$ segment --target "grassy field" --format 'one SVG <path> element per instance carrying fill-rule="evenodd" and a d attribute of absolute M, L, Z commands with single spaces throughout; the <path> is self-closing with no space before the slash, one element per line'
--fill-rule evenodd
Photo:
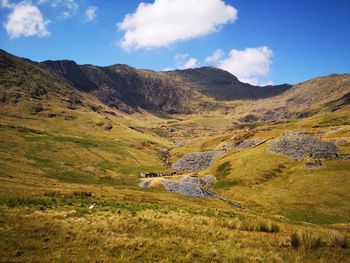
<path fill-rule="evenodd" d="M 317 134 L 327 140 L 347 140 L 340 150 L 345 153 L 349 152 L 350 128 L 348 124 L 348 108 L 332 114 L 324 112 L 303 120 L 275 123 L 264 123 L 254 127 L 233 128 L 238 111 L 223 117 L 219 111 L 204 115 L 171 117 L 167 115 L 144 112 L 133 114 L 102 115 L 84 109 L 68 110 L 57 103 L 51 103 L 48 111 L 57 115 L 49 118 L 47 112 L 34 115 L 30 114 L 26 103 L 1 109 L 0 121 L 0 262 L 347 262 L 350 258 L 350 218 L 349 161 L 338 160 L 324 161 L 323 168 L 305 168 L 305 160 L 294 160 L 285 156 L 268 153 L 269 144 L 285 130 L 305 130 Z M 162 149 L 170 150 L 172 163 L 188 152 L 214 150 L 245 137 L 252 139 L 270 140 L 252 149 L 231 149 L 223 157 L 218 157 L 210 168 L 198 175 L 214 175 L 218 179 L 213 190 L 224 197 L 238 202 L 248 209 L 236 209 L 218 200 L 203 198 L 191 198 L 167 192 L 161 187 L 146 189 L 137 188 L 139 172 L 157 172 L 166 171 L 161 158 Z M 103 128 L 105 123 L 113 125 L 109 131 Z M 68 114 L 76 117 L 70 120 L 65 119 Z M 93 204 L 97 206 L 93 209 L 88 208 Z M 177 141 L 184 145 L 176 146 Z"/>

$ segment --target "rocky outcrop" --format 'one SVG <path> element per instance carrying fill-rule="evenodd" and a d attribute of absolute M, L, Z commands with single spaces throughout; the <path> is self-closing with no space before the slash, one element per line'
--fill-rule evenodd
<path fill-rule="evenodd" d="M 204 170 L 210 167 L 215 157 L 222 156 L 225 152 L 223 151 L 210 151 L 206 152 L 196 152 L 187 154 L 178 160 L 177 160 L 175 164 L 173 164 L 172 169 L 179 171 L 191 171 Z"/>
<path fill-rule="evenodd" d="M 283 154 L 296 159 L 303 159 L 304 157 L 321 158 L 325 158 L 327 159 L 337 155 L 338 147 L 334 143 L 321 141 L 320 139 L 306 135 L 301 132 L 286 132 L 278 139 L 273 142 L 268 150 L 273 153 Z"/>
<path fill-rule="evenodd" d="M 260 87 L 241 82 L 238 78 L 227 71 L 212 67 L 202 67 L 200 68 L 170 71 L 165 73 L 171 76 L 181 80 L 191 86 L 192 89 L 198 91 L 198 92 L 218 100 L 225 100 L 258 99 L 276 96 L 286 91 L 292 87 L 288 84 Z"/>
<path fill-rule="evenodd" d="M 137 111 L 139 107 L 147 109 L 160 110 L 171 114 L 180 113 L 191 113 L 191 99 L 195 93 L 185 88 L 180 83 L 159 72 L 143 70 L 139 70 L 126 65 L 119 64 L 106 67 L 100 67 L 92 65 L 78 65 L 73 61 L 63 60 L 61 61 L 45 61 L 40 64 L 42 68 L 46 69 L 55 75 L 62 81 L 79 90 L 91 93 L 107 105 L 125 112 L 130 113 Z"/>

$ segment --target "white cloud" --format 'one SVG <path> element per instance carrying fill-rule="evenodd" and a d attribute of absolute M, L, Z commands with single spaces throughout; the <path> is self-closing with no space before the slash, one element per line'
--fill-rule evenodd
<path fill-rule="evenodd" d="M 265 46 L 261 47 L 249 48 L 242 50 L 232 49 L 227 57 L 217 62 L 218 67 L 228 71 L 234 75 L 242 81 L 255 85 L 262 85 L 271 83 L 271 81 L 264 81 L 260 79 L 268 76 L 272 62 L 273 51 L 269 48 Z"/>
<path fill-rule="evenodd" d="M 90 6 L 90 8 L 89 6 L 85 12 L 85 22 L 90 22 L 96 19 L 97 15 L 97 12 L 98 8 L 94 6 Z"/>
<path fill-rule="evenodd" d="M 215 63 L 219 61 L 225 54 L 224 53 L 221 49 L 218 49 L 214 51 L 212 55 L 208 56 L 205 60 L 206 63 Z"/>
<path fill-rule="evenodd" d="M 188 54 L 177 54 L 174 56 L 174 59 L 178 65 L 178 63 L 184 63 L 182 62 L 188 58 Z"/>
<path fill-rule="evenodd" d="M 1 0 L 1 7 L 4 8 L 12 8 L 10 9 L 14 8 L 15 4 L 11 4 L 8 0 Z"/>
<path fill-rule="evenodd" d="M 76 14 L 79 8 L 79 4 L 75 1 L 77 0 L 56 0 L 51 3 L 51 5 L 55 8 L 59 6 L 64 6 L 62 7 L 66 9 L 61 13 L 60 18 L 64 19 L 67 18 L 68 18 Z"/>
<path fill-rule="evenodd" d="M 195 58 L 189 58 L 189 55 L 187 54 L 176 54 L 174 57 L 174 59 L 178 69 L 183 69 L 194 68 L 199 66 L 198 60 Z"/>
<path fill-rule="evenodd" d="M 197 59 L 194 58 L 190 58 L 182 64 L 180 68 L 181 69 L 195 68 L 199 66 Z"/>
<path fill-rule="evenodd" d="M 52 8 L 57 9 L 60 11 L 59 18 L 63 19 L 68 18 L 72 16 L 76 15 L 79 8 L 79 5 L 77 0 L 36 0 L 37 4 L 40 5 L 47 4 L 51 6 Z M 28 0 L 30 1 L 32 0 Z"/>
<path fill-rule="evenodd" d="M 23 3 L 21 4 L 15 5 L 12 7 L 13 9 L 8 18 L 5 24 L 5 28 L 7 32 L 11 39 L 16 38 L 23 36 L 28 37 L 33 36 L 45 37 L 51 35 L 47 28 L 50 21 L 44 20 L 43 16 L 39 9 L 35 6 L 30 4 Z"/>
<path fill-rule="evenodd" d="M 165 47 L 177 41 L 182 41 L 206 35 L 212 32 L 218 31 L 222 25 L 237 20 L 237 11 L 234 7 L 227 5 L 221 0 L 155 0 L 154 3 L 140 3 L 135 13 L 126 15 L 123 21 L 117 25 L 118 29 L 126 31 L 120 45 L 125 49 L 135 49 L 148 48 Z"/>

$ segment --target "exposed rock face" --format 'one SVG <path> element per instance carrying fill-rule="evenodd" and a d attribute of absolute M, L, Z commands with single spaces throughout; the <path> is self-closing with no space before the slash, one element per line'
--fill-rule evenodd
<path fill-rule="evenodd" d="M 39 104 L 34 105 L 31 110 L 31 113 L 34 115 L 39 113 L 40 112 L 44 111 L 44 106 L 43 108 L 42 104 L 38 103 Z"/>
<path fill-rule="evenodd" d="M 63 82 L 59 81 L 56 77 L 46 70 L 42 69 L 38 64 L 29 60 L 14 56 L 0 49 L 0 99 L 2 102 L 11 104 L 25 101 L 27 102 L 31 101 L 32 106 L 31 111 L 34 115 L 44 110 L 42 105 L 46 105 L 45 101 L 57 99 L 63 103 L 71 105 L 79 103 L 82 106 L 81 96 L 80 92 Z"/>
<path fill-rule="evenodd" d="M 54 74 L 61 80 L 79 90 L 91 93 L 101 100 L 104 103 L 111 107 L 130 113 L 137 111 L 139 107 L 149 109 L 161 110 L 170 114 L 179 113 L 191 113 L 190 103 L 194 92 L 183 88 L 181 84 L 162 73 L 152 71 L 140 70 L 124 65 L 119 64 L 106 67 L 101 67 L 90 65 L 78 65 L 73 61 L 65 61 L 45 61 L 39 64 Z"/>
<path fill-rule="evenodd" d="M 335 156 L 339 148 L 334 143 L 328 142 L 324 142 L 316 138 L 308 136 L 302 133 L 286 132 L 278 139 L 274 141 L 271 145 L 269 149 L 270 152 L 275 153 L 283 154 L 291 157 L 295 159 L 303 159 L 304 157 L 323 158 L 327 158 L 331 156 Z"/>
<path fill-rule="evenodd" d="M 89 92 L 97 97 L 104 103 L 111 107 L 130 113 L 137 111 L 139 107 L 147 109 L 160 110 L 171 114 L 182 113 L 186 114 L 194 111 L 196 107 L 209 109 L 213 107 L 218 107 L 218 104 L 208 104 L 202 103 L 196 104 L 194 99 L 202 95 L 224 100 L 245 99 L 257 99 L 269 97 L 277 95 L 289 89 L 291 85 L 286 85 L 259 87 L 240 82 L 237 78 L 228 72 L 220 69 L 210 67 L 162 72 L 136 69 L 126 65 L 118 64 L 106 67 L 100 67 L 92 65 L 78 65 L 74 61 L 64 60 L 59 61 L 45 61 L 39 64 L 41 67 L 48 70 L 55 75 L 62 81 L 81 91 Z"/>
<path fill-rule="evenodd" d="M 249 123 L 254 122 L 259 120 L 259 117 L 258 117 L 254 115 L 251 114 L 247 115 L 239 119 L 240 122 Z"/>
<path fill-rule="evenodd" d="M 181 70 L 178 70 L 166 72 L 170 76 L 178 78 L 187 83 L 195 90 L 201 93 L 219 100 L 248 99 L 257 99 L 275 96 L 284 92 L 291 88 L 291 86 L 286 84 L 282 85 L 259 87 L 244 83 L 238 80 L 238 78 L 226 71 L 221 69 L 210 67 L 201 67 L 201 68 Z"/>
<path fill-rule="evenodd" d="M 190 171 L 203 170 L 209 168 L 213 161 L 215 157 L 217 157 L 224 154 L 226 152 L 220 151 L 210 151 L 206 152 L 196 152 L 188 154 L 187 154 L 178 160 L 177 161 L 172 167 L 172 169 L 179 171 Z"/>

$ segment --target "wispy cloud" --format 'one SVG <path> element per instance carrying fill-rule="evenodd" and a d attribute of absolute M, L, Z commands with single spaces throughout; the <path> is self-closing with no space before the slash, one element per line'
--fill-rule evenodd
<path fill-rule="evenodd" d="M 208 63 L 216 63 L 224 56 L 224 52 L 220 49 L 218 49 L 214 51 L 213 54 L 207 57 L 206 56 L 205 62 Z"/>
<path fill-rule="evenodd" d="M 90 6 L 90 8 L 89 6 L 85 12 L 85 22 L 87 22 L 87 23 L 92 21 L 96 19 L 97 15 L 97 10 L 99 9 L 95 6 Z"/>
<path fill-rule="evenodd" d="M 181 69 L 185 69 L 198 67 L 199 65 L 198 60 L 195 58 L 189 57 L 189 55 L 187 54 L 176 54 L 174 57 L 175 62 L 176 64 L 176 68 Z"/>
<path fill-rule="evenodd" d="M 77 0 L 38 0 L 37 3 L 38 5 L 42 5 L 46 4 L 51 6 L 52 8 L 57 9 L 60 11 L 59 16 L 60 19 L 63 19 L 71 17 L 77 14 L 79 7 L 79 1 Z"/>

